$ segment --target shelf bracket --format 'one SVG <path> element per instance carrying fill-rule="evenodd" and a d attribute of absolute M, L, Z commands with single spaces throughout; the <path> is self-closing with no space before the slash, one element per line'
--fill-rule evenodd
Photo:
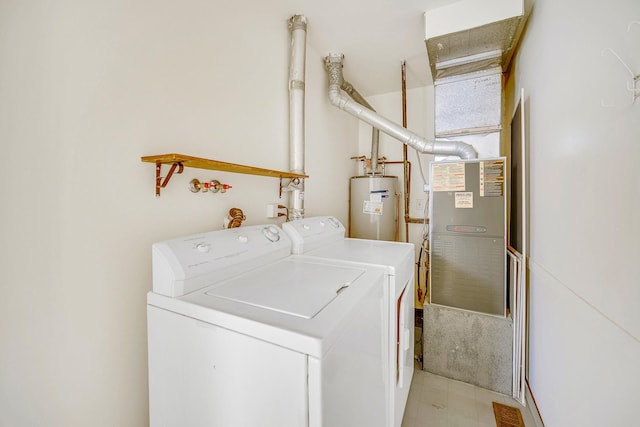
<path fill-rule="evenodd" d="M 165 188 L 174 173 L 175 172 L 181 174 L 184 169 L 183 162 L 177 162 L 173 163 L 166 177 L 162 178 L 161 172 L 162 162 L 156 160 L 156 187 L 155 198 L 160 197 L 160 189 Z M 176 167 L 178 170 L 176 172 Z"/>

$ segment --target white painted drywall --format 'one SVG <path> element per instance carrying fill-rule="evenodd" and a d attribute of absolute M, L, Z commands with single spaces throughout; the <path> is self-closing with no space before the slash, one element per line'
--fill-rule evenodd
<path fill-rule="evenodd" d="M 154 199 L 154 165 L 140 162 L 140 156 L 175 152 L 265 168 L 288 169 L 288 81 L 289 37 L 286 20 L 297 11 L 284 3 L 252 2 L 250 9 L 244 3 L 185 1 L 7 1 L 0 2 L 0 137 L 3 159 L 0 177 L 0 426 L 142 426 L 147 424 L 146 294 L 151 288 L 150 244 L 163 239 L 221 227 L 223 215 L 233 206 L 244 209 L 248 224 L 265 223 L 265 204 L 278 202 L 278 179 L 189 169 L 174 177 L 159 199 Z M 329 104 L 321 54 L 309 47 L 307 53 L 307 182 L 306 203 L 307 215 L 332 214 L 346 222 L 350 160 L 357 148 L 358 124 Z M 227 194 L 191 194 L 186 187 L 191 178 L 218 179 L 234 186 Z"/>
<path fill-rule="evenodd" d="M 637 409 L 640 404 L 640 324 L 638 267 L 640 227 L 639 223 L 640 147 L 640 100 L 632 105 L 627 86 L 629 75 L 615 57 L 603 49 L 614 48 L 636 73 L 640 73 L 640 25 L 636 24 L 627 32 L 629 23 L 640 20 L 640 3 L 635 0 L 596 2 L 537 0 L 527 27 L 510 84 L 516 93 L 525 87 L 529 124 L 530 162 L 530 261 L 531 296 L 529 381 L 546 427 L 576 425 L 587 427 L 637 425 Z"/>

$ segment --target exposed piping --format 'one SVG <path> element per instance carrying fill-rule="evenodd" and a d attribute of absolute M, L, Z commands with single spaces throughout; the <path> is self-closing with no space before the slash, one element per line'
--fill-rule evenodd
<path fill-rule="evenodd" d="M 345 96 L 341 92 L 341 87 L 344 81 L 342 71 L 344 55 L 332 53 L 325 57 L 325 66 L 328 73 L 329 83 L 329 100 L 335 106 L 353 115 L 383 132 L 422 153 L 445 155 L 454 155 L 464 159 L 473 159 L 478 157 L 474 148 L 470 145 L 460 141 L 446 141 L 428 140 L 415 134 L 392 121 L 385 118 L 370 109 L 359 104 Z"/>
<path fill-rule="evenodd" d="M 403 145 L 403 159 L 404 165 L 403 170 L 405 190 L 404 193 L 404 210 L 405 232 L 405 242 L 409 242 L 409 221 L 410 192 L 411 188 L 410 183 L 410 172 L 408 164 L 408 154 L 407 145 Z M 402 124 L 403 128 L 407 129 L 407 113 L 406 90 L 406 62 L 402 60 L 401 68 L 402 76 L 401 80 L 402 98 Z M 418 162 L 420 159 L 418 155 Z"/>
<path fill-rule="evenodd" d="M 290 158 L 290 171 L 294 173 L 305 174 L 305 140 L 304 117 L 305 85 L 305 66 L 307 19 L 302 15 L 294 15 L 289 20 L 289 29 L 291 33 L 291 53 L 289 73 L 289 94 L 290 102 L 289 106 L 290 112 L 289 116 Z M 304 179 L 291 181 L 289 188 L 289 211 L 291 220 L 299 219 L 304 217 Z"/>
<path fill-rule="evenodd" d="M 371 163 L 370 165 L 372 174 L 376 174 L 378 171 L 379 143 L 379 129 L 372 127 Z M 375 112 L 375 110 L 366 100 L 354 87 L 351 83 L 343 79 L 341 86 L 341 89 L 347 93 L 352 99 L 361 105 Z"/>
<path fill-rule="evenodd" d="M 407 224 L 411 223 L 416 224 L 428 224 L 430 219 L 426 218 L 416 218 L 410 217 L 406 214 L 405 220 Z M 384 156 L 380 159 L 384 171 L 385 166 L 395 164 L 404 165 L 405 161 L 404 160 L 396 161 L 388 161 Z M 366 156 L 361 156 L 359 157 L 351 157 L 352 160 L 358 160 L 362 162 L 366 161 Z M 407 161 L 408 174 L 409 178 L 410 183 L 411 169 L 411 162 Z"/>

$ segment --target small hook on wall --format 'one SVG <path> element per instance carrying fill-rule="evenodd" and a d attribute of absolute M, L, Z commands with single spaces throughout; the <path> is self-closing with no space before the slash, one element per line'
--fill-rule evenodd
<path fill-rule="evenodd" d="M 605 53 L 608 52 L 614 56 L 623 66 L 626 69 L 630 76 L 630 81 L 627 81 L 626 88 L 631 94 L 631 105 L 633 105 L 638 97 L 640 97 L 640 88 L 638 88 L 638 83 L 640 80 L 640 74 L 635 74 L 631 68 L 618 54 L 614 49 L 610 48 L 606 48 L 601 51 L 601 56 L 605 56 Z M 640 25 L 640 21 L 632 21 L 627 28 L 627 32 L 630 32 L 632 27 L 636 24 Z M 604 101 L 606 100 L 601 100 L 601 105 L 606 108 L 613 107 L 614 105 Z"/>

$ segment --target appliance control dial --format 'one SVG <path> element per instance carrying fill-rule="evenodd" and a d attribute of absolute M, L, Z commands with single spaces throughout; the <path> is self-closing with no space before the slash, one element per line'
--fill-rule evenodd
<path fill-rule="evenodd" d="M 305 224 L 301 227 L 305 230 L 309 230 L 310 228 L 310 226 L 306 224 Z"/>
<path fill-rule="evenodd" d="M 249 239 L 248 238 L 246 235 L 241 235 L 236 239 L 241 243 L 247 243 Z"/>
<path fill-rule="evenodd" d="M 262 231 L 264 235 L 268 240 L 272 242 L 275 242 L 279 241 L 280 237 L 280 233 L 278 228 L 272 225 L 269 226 L 265 227 L 264 227 Z"/>
<path fill-rule="evenodd" d="M 199 242 L 194 245 L 195 249 L 202 253 L 206 253 L 210 251 L 211 247 L 211 245 L 204 242 Z"/>
<path fill-rule="evenodd" d="M 339 228 L 340 227 L 340 223 L 339 222 L 336 218 L 332 217 L 329 217 L 328 220 L 331 225 L 335 228 Z"/>

